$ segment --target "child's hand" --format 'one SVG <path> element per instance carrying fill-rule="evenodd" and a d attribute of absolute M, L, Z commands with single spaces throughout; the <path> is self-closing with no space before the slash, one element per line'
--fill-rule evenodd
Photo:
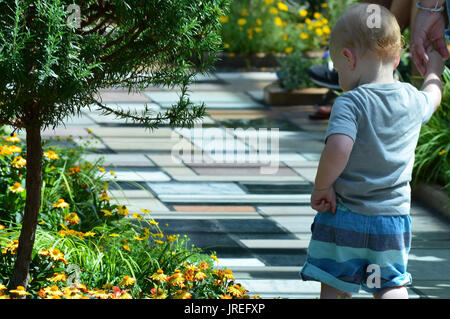
<path fill-rule="evenodd" d="M 429 61 L 427 65 L 427 73 L 432 72 L 433 72 L 440 76 L 444 71 L 445 63 L 441 56 L 436 50 L 432 49 L 431 49 L 427 51 L 428 58 L 429 56 Z"/>
<path fill-rule="evenodd" d="M 332 186 L 327 189 L 320 190 L 314 189 L 311 196 L 311 207 L 315 210 L 322 213 L 326 212 L 331 210 L 334 215 L 336 212 L 336 195 L 334 190 Z"/>

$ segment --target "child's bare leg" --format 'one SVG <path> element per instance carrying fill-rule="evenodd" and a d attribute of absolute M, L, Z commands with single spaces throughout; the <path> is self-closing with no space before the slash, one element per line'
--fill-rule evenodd
<path fill-rule="evenodd" d="M 320 299 L 350 299 L 352 296 L 352 294 L 338 289 L 330 286 L 323 283 L 321 283 L 321 288 Z"/>
<path fill-rule="evenodd" d="M 407 287 L 402 286 L 401 287 L 397 287 L 387 288 L 377 293 L 374 293 L 373 295 L 375 299 L 408 299 L 408 292 L 406 288 Z"/>

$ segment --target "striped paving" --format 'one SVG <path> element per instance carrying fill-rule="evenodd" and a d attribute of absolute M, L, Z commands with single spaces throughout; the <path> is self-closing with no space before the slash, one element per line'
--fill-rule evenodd
<path fill-rule="evenodd" d="M 217 254 L 220 266 L 232 269 L 237 280 L 253 294 L 258 294 L 263 298 L 318 298 L 320 289 L 319 283 L 301 281 L 298 275 L 304 262 L 311 234 L 310 229 L 315 213 L 309 206 L 309 199 L 323 145 L 322 138 L 327 126 L 327 121 L 309 121 L 308 116 L 313 110 L 312 106 L 268 107 L 261 101 L 263 88 L 276 79 L 275 74 L 267 72 L 248 73 L 218 73 L 197 77 L 198 81 L 191 86 L 191 101 L 205 102 L 207 114 L 200 125 L 190 129 L 163 125 L 152 132 L 110 116 L 105 117 L 95 110 L 83 111 L 81 117 L 69 119 L 65 128 L 45 131 L 44 136 L 48 138 L 56 136 L 73 136 L 75 143 L 82 144 L 89 138 L 94 137 L 95 152 L 85 157 L 92 162 L 104 158 L 104 167 L 116 173 L 108 177 L 118 188 L 111 187 L 111 198 L 127 206 L 132 213 L 148 208 L 151 213 L 143 214 L 169 226 L 163 229 L 168 234 L 186 234 L 196 246 Z M 426 208 L 413 204 L 413 242 L 409 267 L 415 281 L 409 290 L 411 298 L 450 298 L 449 260 L 450 256 L 450 227 L 435 217 Z M 143 110 L 146 104 L 156 112 L 165 111 L 178 100 L 179 92 L 150 87 L 146 92 L 128 94 L 127 90 L 117 89 L 102 90 L 101 97 L 111 108 Z M 355 298 L 370 298 L 370 295 L 361 291 Z M 93 134 L 88 134 L 86 129 L 92 130 Z"/>

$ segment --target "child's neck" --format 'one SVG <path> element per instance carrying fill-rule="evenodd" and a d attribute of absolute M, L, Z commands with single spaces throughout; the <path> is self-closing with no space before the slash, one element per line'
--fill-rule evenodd
<path fill-rule="evenodd" d="M 360 75 L 358 85 L 361 85 L 371 83 L 392 83 L 396 82 L 394 78 L 394 62 L 384 62 L 370 54 L 368 54 L 361 58 L 359 65 L 360 65 Z"/>

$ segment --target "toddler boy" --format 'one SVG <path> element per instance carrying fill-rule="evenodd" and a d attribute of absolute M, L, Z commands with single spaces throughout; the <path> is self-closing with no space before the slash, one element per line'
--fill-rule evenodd
<path fill-rule="evenodd" d="M 318 212 L 311 227 L 312 235 L 306 262 L 300 274 L 303 280 L 321 281 L 321 298 L 349 298 L 361 288 L 373 294 L 375 298 L 409 298 L 405 286 L 411 283 L 411 276 L 406 270 L 411 241 L 410 186 L 414 157 L 421 126 L 427 122 L 440 104 L 442 92 L 441 77 L 445 63 L 436 51 L 429 51 L 430 59 L 422 88 L 418 90 L 410 84 L 394 81 L 394 71 L 399 62 L 402 46 L 400 28 L 394 16 L 385 7 L 359 3 L 348 8 L 335 24 L 330 37 L 330 55 L 339 74 L 340 85 L 344 92 L 334 103 L 325 140 L 326 145 L 322 153 L 311 198 L 311 207 Z"/>

